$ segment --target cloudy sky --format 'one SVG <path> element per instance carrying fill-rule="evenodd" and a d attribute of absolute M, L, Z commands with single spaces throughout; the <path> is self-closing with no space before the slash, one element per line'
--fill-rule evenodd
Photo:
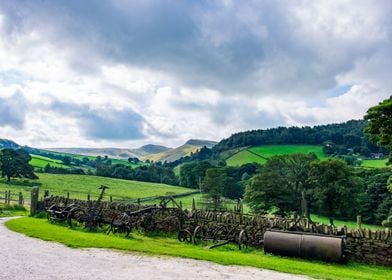
<path fill-rule="evenodd" d="M 0 138 L 12 139 L 21 144 L 43 147 L 134 147 L 148 143 L 176 146 L 191 138 L 218 140 L 238 131 L 279 126 L 324 124 L 362 118 L 366 110 L 392 94 L 392 2 L 388 0 L 368 1 L 271 1 L 219 1 L 151 0 L 129 1 L 122 0 L 102 1 L 25 1 L 1 0 L 0 5 Z"/>

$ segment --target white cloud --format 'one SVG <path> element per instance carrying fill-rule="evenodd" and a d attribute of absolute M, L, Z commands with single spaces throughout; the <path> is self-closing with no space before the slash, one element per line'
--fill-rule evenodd
<path fill-rule="evenodd" d="M 141 3 L 122 1 L 102 1 L 88 8 L 72 1 L 47 2 L 37 6 L 26 2 L 2 1 L 0 7 L 0 138 L 10 138 L 24 144 L 39 146 L 134 146 L 150 142 L 176 146 L 190 138 L 203 138 L 218 140 L 238 131 L 282 125 L 309 125 L 342 121 L 362 117 L 369 107 L 390 96 L 392 89 L 392 81 L 389 76 L 392 59 L 391 3 L 387 1 L 305 1 L 296 2 L 252 1 L 195 2 L 190 5 L 180 3 L 173 7 L 164 1 L 157 3 Z M 338 88 L 351 86 L 350 91 L 334 94 Z"/>

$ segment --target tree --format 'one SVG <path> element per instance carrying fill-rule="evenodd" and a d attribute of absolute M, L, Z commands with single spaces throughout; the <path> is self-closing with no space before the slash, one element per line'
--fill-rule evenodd
<path fill-rule="evenodd" d="M 12 149 L 3 149 L 0 153 L 0 165 L 2 176 L 7 178 L 8 183 L 12 177 L 17 177 L 21 178 L 23 177 L 31 179 L 35 179 L 39 178 L 34 174 L 34 169 L 29 163 L 31 157 L 25 150 L 21 149 L 16 150 Z"/>
<path fill-rule="evenodd" d="M 376 106 L 370 108 L 364 118 L 368 121 L 368 127 L 365 128 L 365 132 L 369 135 L 372 140 L 381 146 L 386 147 L 389 152 L 389 163 L 392 163 L 392 95 L 389 98 L 383 101 Z M 384 225 L 392 226 L 392 214 L 388 219 L 383 222 L 383 226 Z M 389 188 L 392 192 L 392 175 L 389 179 Z M 392 212 L 392 208 L 391 207 L 389 212 Z"/>
<path fill-rule="evenodd" d="M 212 198 L 217 199 L 219 199 L 223 194 L 224 190 L 225 182 L 227 179 L 227 175 L 224 169 L 225 168 L 209 168 L 211 169 L 207 169 L 202 185 L 202 191 L 208 193 Z"/>
<path fill-rule="evenodd" d="M 381 146 L 385 147 L 390 151 L 389 158 L 389 162 L 392 163 L 392 96 L 387 99 L 383 101 L 376 106 L 370 108 L 364 118 L 368 121 L 368 125 L 365 129 L 365 133 L 369 135 L 372 140 Z"/>
<path fill-rule="evenodd" d="M 64 156 L 62 160 L 63 164 L 66 165 L 70 165 L 71 163 L 71 157 L 67 156 Z"/>
<path fill-rule="evenodd" d="M 248 183 L 245 190 L 245 199 L 253 210 L 257 212 L 265 212 L 275 207 L 279 208 L 280 214 L 286 213 L 290 211 L 299 211 L 301 208 L 301 192 L 310 189 L 309 179 L 311 163 L 317 159 L 314 154 L 291 154 L 293 155 L 278 156 L 271 158 Z"/>
<path fill-rule="evenodd" d="M 328 160 L 312 163 L 310 178 L 310 182 L 313 186 L 313 196 L 316 200 L 317 212 L 332 217 L 351 217 L 359 212 L 358 194 L 362 192 L 362 186 L 360 179 L 353 174 L 352 169 L 343 161 L 339 159 L 328 159 Z"/>

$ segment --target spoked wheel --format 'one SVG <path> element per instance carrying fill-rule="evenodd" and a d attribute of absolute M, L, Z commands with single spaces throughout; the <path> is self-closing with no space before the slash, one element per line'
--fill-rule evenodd
<path fill-rule="evenodd" d="M 111 222 L 110 225 L 109 229 L 107 230 L 107 234 L 111 233 L 109 232 L 116 233 L 126 233 L 126 237 L 130 234 L 132 226 L 131 225 L 131 221 L 129 215 L 128 216 L 125 212 L 114 217 Z"/>
<path fill-rule="evenodd" d="M 78 207 L 75 207 L 70 210 L 67 217 L 67 222 L 68 226 L 72 228 L 73 227 L 80 223 L 84 222 L 86 215 L 85 211 L 82 209 Z"/>
<path fill-rule="evenodd" d="M 194 244 L 198 244 L 201 243 L 201 242 L 205 236 L 205 230 L 200 226 L 196 226 L 196 228 L 194 230 L 192 238 Z"/>
<path fill-rule="evenodd" d="M 245 247 L 246 249 L 247 247 L 249 242 L 249 238 L 247 232 L 245 230 L 241 230 L 238 237 L 238 246 L 240 250 Z"/>
<path fill-rule="evenodd" d="M 215 242 L 221 240 L 227 240 L 228 238 L 228 233 L 229 233 L 226 226 L 222 225 L 220 225 L 214 230 L 213 235 L 213 241 Z"/>
<path fill-rule="evenodd" d="M 178 234 L 178 240 L 181 242 L 188 242 L 188 243 L 192 242 L 192 237 L 191 233 L 187 230 L 183 230 L 185 229 L 181 230 L 180 230 Z"/>

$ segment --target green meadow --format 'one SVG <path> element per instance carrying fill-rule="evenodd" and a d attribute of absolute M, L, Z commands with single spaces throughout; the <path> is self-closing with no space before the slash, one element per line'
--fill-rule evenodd
<path fill-rule="evenodd" d="M 38 168 L 43 168 L 48 164 L 49 164 L 53 167 L 69 168 L 69 166 L 63 165 L 61 160 L 52 159 L 44 156 L 39 155 L 31 154 L 32 159 L 31 159 L 30 163 L 33 167 Z"/>
<path fill-rule="evenodd" d="M 388 159 L 372 159 L 370 160 L 363 160 L 361 164 L 362 167 L 381 168 L 388 167 L 387 163 L 388 161 Z"/>
<path fill-rule="evenodd" d="M 41 192 L 45 190 L 49 190 L 50 194 L 62 196 L 66 196 L 69 191 L 71 198 L 86 199 L 89 193 L 92 199 L 96 199 L 101 191 L 97 188 L 102 185 L 110 187 L 106 192 L 106 197 L 112 196 L 114 200 L 122 200 L 165 195 L 168 193 L 177 194 L 194 191 L 193 189 L 163 184 L 125 180 L 110 178 L 96 176 L 63 174 L 52 174 L 38 173 L 39 180 L 21 180 L 13 179 L 9 185 L 4 179 L 0 180 L 0 192 L 2 193 L 6 190 L 17 193 L 21 191 L 28 197 L 33 185 L 40 186 Z M 183 202 L 191 205 L 191 197 L 180 198 L 185 201 Z"/>
<path fill-rule="evenodd" d="M 239 166 L 246 163 L 256 163 L 263 164 L 270 158 L 274 156 L 291 154 L 300 153 L 306 154 L 311 153 L 315 153 L 319 159 L 324 159 L 327 157 L 322 150 L 322 146 L 310 145 L 263 145 L 249 148 L 241 151 L 233 155 L 226 160 L 227 165 L 232 166 Z"/>

